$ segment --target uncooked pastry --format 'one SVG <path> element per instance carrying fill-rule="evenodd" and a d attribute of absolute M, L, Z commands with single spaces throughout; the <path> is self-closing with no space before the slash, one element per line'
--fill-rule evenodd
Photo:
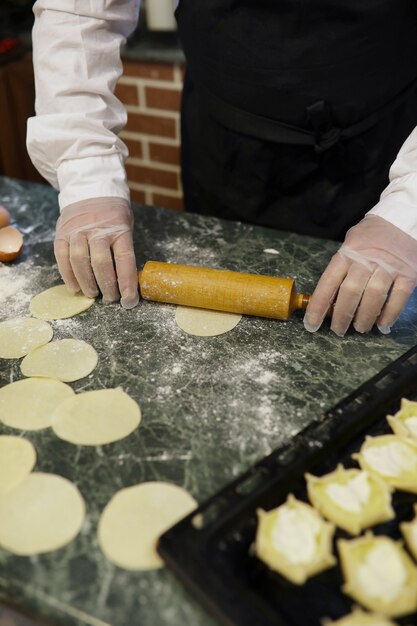
<path fill-rule="evenodd" d="M 232 313 L 222 312 L 183 306 L 178 306 L 176 310 L 175 320 L 178 326 L 188 334 L 198 336 L 216 336 L 227 332 L 233 329 L 238 324 L 243 315 Z"/>
<path fill-rule="evenodd" d="M 99 522 L 98 531 L 99 544 L 106 557 L 112 562 L 122 568 L 130 570 L 144 570 L 161 568 L 164 564 L 156 550 L 158 538 L 175 523 L 195 509 L 197 504 L 190 494 L 182 488 L 170 483 L 158 482 L 148 482 L 124 489 L 115 494 L 104 509 Z"/>
<path fill-rule="evenodd" d="M 30 351 L 47 343 L 52 339 L 53 333 L 53 329 L 47 322 L 29 317 L 17 317 L 0 323 L 0 358 L 10 359 L 19 358 L 29 353 Z"/>
<path fill-rule="evenodd" d="M 13 436 L 1 435 L 0 440 L 0 497 L 13 489 L 29 475 L 36 463 L 36 452 L 34 447 L 30 441 L 19 437 Z"/>
<path fill-rule="evenodd" d="M 141 412 L 137 403 L 120 388 L 93 391 L 82 393 L 72 396 L 56 407 L 51 419 L 52 428 L 58 437 L 73 444 L 86 445 L 99 445 L 111 443 L 126 437 L 136 429 L 141 419 Z"/>
<path fill-rule="evenodd" d="M 85 505 L 82 497 L 76 486 L 66 479 L 58 475 L 42 473 L 31 473 L 17 487 L 0 498 L 0 546 L 18 555 L 26 556 L 48 552 L 62 547 L 70 542 L 80 532 L 85 516 Z"/>
<path fill-rule="evenodd" d="M 66 382 L 71 382 L 82 378 L 91 373 L 96 366 L 98 361 L 98 355 L 92 346 L 82 340 L 70 339 L 62 339 L 48 344 L 32 351 L 24 358 L 21 364 L 21 370 L 24 376 L 32 376 L 54 378 Z"/>
<path fill-rule="evenodd" d="M 369 531 L 366 535 L 350 541 L 341 539 L 337 542 L 342 570 L 346 584 L 341 588 L 344 592 L 369 610 L 378 612 L 391 617 L 398 617 L 412 613 L 417 609 L 417 569 L 410 557 L 403 548 L 400 542 L 396 542 L 386 536 L 374 536 Z"/>
<path fill-rule="evenodd" d="M 323 620 L 323 626 L 396 626 L 395 623 L 380 614 L 372 613 L 366 613 L 356 607 L 350 614 L 336 621 L 332 621 L 327 619 Z"/>
<path fill-rule="evenodd" d="M 72 388 L 68 385 L 55 379 L 41 378 L 34 377 L 11 383 L 0 389 L 0 421 L 11 427 L 31 431 L 39 430 L 51 426 L 51 412 L 62 402 L 75 394 Z"/>
<path fill-rule="evenodd" d="M 417 493 L 417 443 L 411 439 L 395 435 L 381 435 L 383 436 L 373 437 L 367 436 L 364 443 L 361 448 L 359 454 L 353 454 L 352 458 L 356 459 L 362 468 L 367 471 L 377 475 L 388 484 L 397 489 L 413 493 Z"/>
<path fill-rule="evenodd" d="M 334 565 L 336 561 L 332 553 L 332 540 L 335 529 L 334 525 L 326 522 L 322 518 L 311 506 L 295 499 L 293 495 L 289 495 L 286 502 L 280 506 L 268 512 L 258 509 L 258 524 L 255 547 L 256 554 L 270 569 L 275 570 L 292 582 L 299 585 L 304 584 L 308 578 Z"/>
<path fill-rule="evenodd" d="M 53 320 L 62 319 L 74 316 L 82 312 L 91 307 L 95 300 L 80 293 L 73 295 L 65 285 L 59 285 L 48 289 L 33 297 L 30 303 L 30 312 L 35 317 L 46 320 Z"/>
<path fill-rule="evenodd" d="M 387 420 L 394 433 L 398 435 L 411 438 L 417 441 L 417 402 L 413 402 L 403 398 L 401 401 L 400 409 L 394 416 L 388 415 Z"/>
<path fill-rule="evenodd" d="M 417 561 L 417 503 L 414 507 L 415 516 L 413 520 L 409 522 L 404 522 L 400 524 L 400 528 L 403 535 L 405 539 L 407 546 L 414 557 Z"/>
<path fill-rule="evenodd" d="M 357 469 L 346 469 L 339 464 L 336 470 L 321 477 L 317 477 L 310 474 L 306 474 L 308 496 L 312 504 L 322 515 L 341 528 L 354 535 L 358 534 L 364 529 L 374 525 L 394 518 L 395 514 L 391 504 L 391 488 L 376 475 Z"/>

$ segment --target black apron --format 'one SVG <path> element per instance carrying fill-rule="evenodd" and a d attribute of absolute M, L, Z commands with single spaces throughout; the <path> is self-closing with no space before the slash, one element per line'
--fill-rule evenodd
<path fill-rule="evenodd" d="M 181 0 L 176 14 L 180 38 L 188 62 L 182 102 L 182 175 L 186 210 L 327 238 L 342 239 L 348 228 L 359 221 L 377 202 L 388 181 L 388 171 L 402 144 L 417 124 L 417 2 L 413 0 L 225 0 Z"/>

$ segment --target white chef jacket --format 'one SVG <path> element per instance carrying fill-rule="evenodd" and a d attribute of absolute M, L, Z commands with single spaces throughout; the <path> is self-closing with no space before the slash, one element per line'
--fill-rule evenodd
<path fill-rule="evenodd" d="M 33 32 L 33 49 L 36 87 L 36 116 L 28 119 L 27 148 L 35 167 L 59 192 L 60 209 L 76 201 L 101 196 L 115 196 L 130 200 L 124 165 L 128 152 L 118 134 L 126 124 L 127 116 L 124 106 L 114 95 L 114 88 L 122 72 L 120 50 L 127 37 L 136 28 L 141 0 L 37 0 L 34 5 L 35 21 Z M 369 212 L 382 217 L 417 239 L 417 127 L 402 146 L 390 170 L 389 184 L 382 194 L 379 203 Z"/>

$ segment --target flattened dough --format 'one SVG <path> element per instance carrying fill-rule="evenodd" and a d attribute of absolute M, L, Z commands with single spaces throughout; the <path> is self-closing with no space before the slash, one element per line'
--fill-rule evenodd
<path fill-rule="evenodd" d="M 301 585 L 305 583 L 308 578 L 336 564 L 336 560 L 332 553 L 332 540 L 335 530 L 334 525 L 324 521 L 316 510 L 309 505 L 297 500 L 291 493 L 286 502 L 278 507 L 267 512 L 261 509 L 257 509 L 258 523 L 255 545 L 256 555 L 271 569 L 279 573 L 295 584 Z"/>
<path fill-rule="evenodd" d="M 413 520 L 409 522 L 404 522 L 400 524 L 400 528 L 403 535 L 405 539 L 407 546 L 417 562 L 417 504 L 414 504 L 414 510 L 415 516 Z"/>
<path fill-rule="evenodd" d="M 23 375 L 28 377 L 33 376 L 53 378 L 66 382 L 71 382 L 83 378 L 92 372 L 96 366 L 98 361 L 98 355 L 92 346 L 82 340 L 70 339 L 61 339 L 63 340 L 54 341 L 31 352 L 24 358 L 21 364 L 21 370 Z"/>
<path fill-rule="evenodd" d="M 161 482 L 148 482 L 121 490 L 114 495 L 104 509 L 99 522 L 98 531 L 99 544 L 106 557 L 112 562 L 122 568 L 130 570 L 144 570 L 160 568 L 164 565 L 156 550 L 158 537 L 183 517 L 192 512 L 198 504 L 187 491 L 173 484 Z"/>
<path fill-rule="evenodd" d="M 36 463 L 36 452 L 34 447 L 30 441 L 19 437 L 2 435 L 0 439 L 0 497 L 13 489 L 29 475 Z"/>
<path fill-rule="evenodd" d="M 53 413 L 51 423 L 53 430 L 58 437 L 73 444 L 88 445 L 99 445 L 111 443 L 126 437 L 136 429 L 141 420 L 141 412 L 137 403 L 120 388 L 93 391 L 77 394 L 66 400 L 57 407 Z"/>
<path fill-rule="evenodd" d="M 388 484 L 397 489 L 417 494 L 417 442 L 409 438 L 393 435 L 383 435 L 375 437 L 367 436 L 359 452 L 352 455 L 352 458 L 358 461 L 362 469 L 377 475 Z"/>
<path fill-rule="evenodd" d="M 82 497 L 76 486 L 66 479 L 58 475 L 41 473 L 32 473 L 14 489 L 0 498 L 0 546 L 18 555 L 25 556 L 39 554 L 58 549 L 72 541 L 81 529 L 85 516 L 85 505 Z"/>
<path fill-rule="evenodd" d="M 62 284 L 48 289 L 33 297 L 30 303 L 30 312 L 34 317 L 46 320 L 53 320 L 62 319 L 74 316 L 86 310 L 91 307 L 95 300 L 87 297 L 80 293 L 73 295 L 64 284 Z"/>
<path fill-rule="evenodd" d="M 400 436 L 409 437 L 417 441 L 417 402 L 410 401 L 402 397 L 400 410 L 394 416 L 388 415 L 387 420 L 391 428 L 395 434 Z"/>
<path fill-rule="evenodd" d="M 338 465 L 336 470 L 321 477 L 317 477 L 306 473 L 308 497 L 313 506 L 326 518 L 341 528 L 352 534 L 357 535 L 364 529 L 384 521 L 392 519 L 396 516 L 391 505 L 391 488 L 381 479 L 376 475 L 355 468 L 345 469 L 342 465 Z"/>
<path fill-rule="evenodd" d="M 208 310 L 182 306 L 178 306 L 176 310 L 175 320 L 178 326 L 188 334 L 198 336 L 214 336 L 226 333 L 236 327 L 242 318 L 242 315 L 238 314 Z"/>
<path fill-rule="evenodd" d="M 0 323 L 0 358 L 10 359 L 17 358 L 24 356 L 34 349 L 46 344 L 52 339 L 53 333 L 53 329 L 47 322 L 28 317 L 18 317 Z"/>
<path fill-rule="evenodd" d="M 400 542 L 396 542 L 386 536 L 373 536 L 371 532 L 354 540 L 339 539 L 337 543 L 343 576 L 345 581 L 342 591 L 371 611 L 379 612 L 390 617 L 398 617 L 412 613 L 417 609 L 417 569 L 409 555 L 405 551 Z"/>
<path fill-rule="evenodd" d="M 74 395 L 73 389 L 64 383 L 54 379 L 42 378 L 29 378 L 6 385 L 0 389 L 0 420 L 8 426 L 24 430 L 38 430 L 49 427 L 51 423 L 51 414 L 58 405 L 68 398 Z"/>

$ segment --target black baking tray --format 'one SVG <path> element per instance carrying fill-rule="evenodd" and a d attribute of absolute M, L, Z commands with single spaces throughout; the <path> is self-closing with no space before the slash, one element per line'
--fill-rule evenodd
<path fill-rule="evenodd" d="M 415 346 L 331 409 L 319 416 L 287 444 L 277 449 L 223 489 L 160 537 L 158 549 L 168 566 L 222 624 L 229 626 L 320 626 L 323 618 L 337 619 L 349 613 L 354 603 L 341 592 L 342 578 L 339 565 L 313 577 L 302 586 L 295 585 L 270 570 L 252 554 L 257 523 L 256 508 L 269 510 L 283 503 L 290 492 L 302 501 L 308 501 L 304 476 L 305 472 L 320 475 L 330 472 L 341 462 L 346 467 L 358 467 L 350 455 L 359 450 L 366 435 L 376 435 L 390 432 L 385 415 L 397 412 L 402 397 L 417 399 L 417 346 Z M 417 501 L 417 495 L 395 491 L 392 502 L 397 515 L 394 520 L 373 527 L 373 533 L 400 539 L 399 523 L 413 518 L 413 506 Z M 417 625 L 417 613 L 397 620 L 400 625 Z M 335 532 L 335 539 L 352 536 L 339 529 Z"/>

